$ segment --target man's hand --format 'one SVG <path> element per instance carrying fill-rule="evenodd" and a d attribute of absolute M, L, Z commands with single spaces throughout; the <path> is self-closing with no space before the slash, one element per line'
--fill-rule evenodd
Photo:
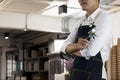
<path fill-rule="evenodd" d="M 81 48 L 82 49 L 84 49 L 88 47 L 89 43 L 89 41 L 88 40 L 83 38 L 79 38 L 78 40 L 78 44 L 82 45 Z"/>

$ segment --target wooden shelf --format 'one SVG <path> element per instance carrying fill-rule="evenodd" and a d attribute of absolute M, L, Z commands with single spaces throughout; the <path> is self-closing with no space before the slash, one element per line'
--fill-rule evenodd
<path fill-rule="evenodd" d="M 48 71 L 46 70 L 39 70 L 37 71 L 26 71 L 24 72 L 36 73 L 48 73 Z"/>
<path fill-rule="evenodd" d="M 41 57 L 29 58 L 25 58 L 25 60 L 35 60 L 44 59 L 48 59 L 48 57 L 46 56 L 39 56 Z"/>
<path fill-rule="evenodd" d="M 46 56 L 41 56 L 37 58 L 40 58 L 38 59 L 49 58 Z"/>
<path fill-rule="evenodd" d="M 48 44 L 47 43 L 43 43 L 43 44 L 35 46 L 27 47 L 29 48 L 25 47 L 26 48 L 22 51 L 24 51 L 24 58 L 23 56 L 24 62 L 24 70 L 25 74 L 23 75 L 26 75 L 27 79 L 28 80 L 36 80 L 37 77 L 37 80 L 48 80 L 48 70 L 47 66 L 48 68 L 47 62 L 48 64 L 48 59 L 47 55 L 48 51 Z M 30 77 L 32 78 L 29 78 Z"/>
<path fill-rule="evenodd" d="M 25 60 L 27 61 L 38 60 L 38 58 L 26 58 Z"/>

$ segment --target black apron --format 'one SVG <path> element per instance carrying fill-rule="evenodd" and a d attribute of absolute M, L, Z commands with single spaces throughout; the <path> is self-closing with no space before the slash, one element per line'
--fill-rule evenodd
<path fill-rule="evenodd" d="M 102 80 L 102 68 L 103 64 L 100 52 L 98 52 L 96 56 L 91 57 L 89 60 L 85 59 L 85 57 L 75 57 L 75 59 L 73 63 L 73 67 L 70 80 Z M 89 40 L 91 39 L 87 36 L 89 36 L 88 32 L 92 29 L 91 28 L 95 27 L 93 24 L 92 27 L 88 27 L 90 26 L 88 25 L 84 26 L 80 26 L 78 30 L 77 38 L 83 37 L 81 38 L 86 38 Z"/>

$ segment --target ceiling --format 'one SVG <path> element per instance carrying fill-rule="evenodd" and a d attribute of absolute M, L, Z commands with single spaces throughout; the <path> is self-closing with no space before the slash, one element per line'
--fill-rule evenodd
<path fill-rule="evenodd" d="M 49 32 L 35 31 L 28 30 L 26 31 L 21 30 L 9 29 L 0 29 L 0 38 L 4 38 L 5 33 L 8 33 L 11 39 L 18 39 L 27 40 L 31 40 L 45 35 L 50 34 Z"/>
<path fill-rule="evenodd" d="M 74 13 L 80 10 L 78 9 L 81 9 L 80 4 L 79 6 L 78 0 L 0 0 L 0 10 L 3 11 L 7 11 L 21 13 L 37 13 L 41 15 L 55 16 L 59 17 L 62 16 L 58 14 L 59 8 L 59 6 L 64 5 L 64 4 L 67 5 L 68 10 L 67 14 L 63 14 L 65 15 L 66 15 L 66 16 Z M 105 9 L 106 8 L 108 8 L 108 4 L 109 6 L 112 2 L 112 6 L 115 5 L 120 5 L 120 0 L 100 0 L 100 6 Z M 112 8 L 111 6 L 110 8 Z"/>
<path fill-rule="evenodd" d="M 73 9 L 73 8 L 75 9 L 79 9 L 81 8 L 78 2 L 78 0 L 0 0 L 0 10 L 4 11 L 8 11 L 24 13 L 38 13 L 44 15 L 53 15 L 51 16 L 55 15 L 59 16 L 57 15 L 58 13 L 58 7 L 64 4 L 66 4 L 68 6 L 69 12 L 67 14 L 71 13 L 70 9 L 74 10 Z M 103 5 L 108 5 L 113 1 L 120 1 L 118 0 L 100 0 L 100 4 Z M 50 14 L 47 14 L 48 13 Z"/>
<path fill-rule="evenodd" d="M 53 6 L 58 6 L 66 3 L 66 0 L 1 0 L 0 3 L 0 9 L 4 11 L 12 11 L 19 12 L 28 13 L 32 13 L 41 12 L 43 9 L 43 11 L 48 8 L 55 7 Z"/>

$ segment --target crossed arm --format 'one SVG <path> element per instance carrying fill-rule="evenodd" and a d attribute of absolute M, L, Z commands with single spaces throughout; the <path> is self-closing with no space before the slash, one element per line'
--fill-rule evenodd
<path fill-rule="evenodd" d="M 81 56 L 82 58 L 81 52 L 80 54 L 80 50 L 82 50 L 88 47 L 89 43 L 89 41 L 87 39 L 79 38 L 77 43 L 74 43 L 67 45 L 66 50 L 66 52 L 72 55 Z"/>

